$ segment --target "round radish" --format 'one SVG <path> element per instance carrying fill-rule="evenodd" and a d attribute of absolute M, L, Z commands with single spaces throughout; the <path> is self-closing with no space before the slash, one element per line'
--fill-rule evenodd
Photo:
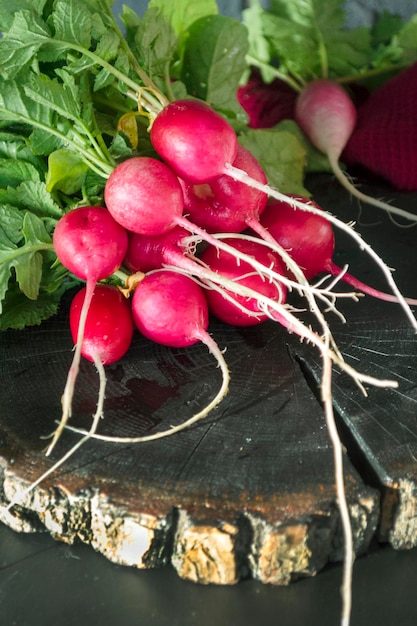
<path fill-rule="evenodd" d="M 357 290 L 381 300 L 392 302 L 398 302 L 398 297 L 373 288 L 360 281 L 348 273 L 342 273 L 342 269 L 335 264 L 332 259 L 335 248 L 335 239 L 332 225 L 328 220 L 324 211 L 320 214 L 301 210 L 293 206 L 289 203 L 276 200 L 270 200 L 262 214 L 260 221 L 262 225 L 283 248 L 287 250 L 289 254 L 303 271 L 306 278 L 310 279 L 325 271 L 334 276 L 342 275 L 342 280 Z M 298 196 L 292 196 L 297 200 L 309 203 L 320 211 L 319 205 L 309 199 Z M 408 303 L 415 304 L 417 300 L 407 299 Z"/>
<path fill-rule="evenodd" d="M 208 308 L 206 299 L 202 288 L 190 278 L 169 270 L 161 270 L 148 274 L 137 287 L 132 298 L 132 310 L 134 322 L 141 333 L 148 338 L 160 344 L 172 347 L 187 347 L 205 339 L 207 334 L 208 322 Z"/>
<path fill-rule="evenodd" d="M 95 288 L 86 319 L 83 339 L 81 347 L 81 353 L 83 357 L 92 362 L 96 362 L 98 357 L 104 366 L 116 362 L 124 356 L 131 343 L 134 329 L 130 304 L 117 287 L 98 283 Z M 86 288 L 81 288 L 73 298 L 70 308 L 70 330 L 75 343 L 77 340 L 78 332 L 81 314 L 86 294 Z"/>
<path fill-rule="evenodd" d="M 156 151 L 167 164 L 184 180 L 200 183 L 205 183 L 223 174 L 225 164 L 233 162 L 236 156 L 237 148 L 237 136 L 232 126 L 218 113 L 211 108 L 207 103 L 192 99 L 184 99 L 172 102 L 165 106 L 155 119 L 150 130 L 150 139 Z"/>
<path fill-rule="evenodd" d="M 110 175 L 105 185 L 104 196 L 106 206 L 116 221 L 130 231 L 151 235 L 159 234 L 174 227 L 177 219 L 183 213 L 183 195 L 180 183 L 172 170 L 163 163 L 154 158 L 144 156 L 142 157 L 133 157 L 119 164 Z"/>
<path fill-rule="evenodd" d="M 94 206 L 84 206 L 72 210 L 65 214 L 58 222 L 54 230 L 53 239 L 54 248 L 58 258 L 65 267 L 76 276 L 82 279 L 96 282 L 108 277 L 120 267 L 127 249 L 128 237 L 126 230 L 117 222 L 105 208 Z"/>
<path fill-rule="evenodd" d="M 234 180 L 229 176 L 223 174 L 209 183 L 194 184 L 180 179 L 184 194 L 185 209 L 189 219 L 209 232 L 241 232 L 254 220 L 258 220 L 266 204 L 268 197 L 265 193 L 250 187 L 243 183 Z M 238 144 L 237 154 L 232 166 L 244 171 L 252 178 L 262 183 L 267 184 L 267 178 L 260 164 L 250 151 Z"/>
<path fill-rule="evenodd" d="M 286 298 L 286 288 L 283 284 L 276 281 L 268 281 L 258 273 L 254 272 L 252 267 L 247 263 L 237 261 L 235 256 L 223 251 L 219 251 L 211 246 L 202 251 L 201 259 L 210 269 L 233 281 L 246 286 L 264 297 L 283 304 Z M 237 326 L 249 326 L 258 324 L 272 317 L 260 305 L 260 298 L 237 296 L 231 297 L 232 293 L 228 290 L 217 290 L 207 289 L 206 294 L 210 311 L 222 321 Z M 280 258 L 269 249 L 254 241 L 242 239 L 229 240 L 230 245 L 248 255 L 253 256 L 260 262 L 271 267 L 277 272 L 285 274 L 285 268 Z"/>

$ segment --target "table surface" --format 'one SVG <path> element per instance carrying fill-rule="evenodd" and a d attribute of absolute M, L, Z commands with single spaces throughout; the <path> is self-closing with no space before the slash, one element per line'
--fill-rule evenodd
<path fill-rule="evenodd" d="M 203 586 L 179 579 L 175 572 L 168 567 L 151 570 L 141 570 L 115 565 L 83 544 L 69 546 L 55 541 L 47 534 L 19 534 L 4 526 L 0 526 L 0 612 L 4 626 L 31 626 L 38 625 L 83 626 L 89 622 L 106 626 L 149 626 L 248 626 L 255 623 L 265 626 L 335 626 L 339 624 L 341 565 L 329 566 L 316 577 L 303 579 L 287 587 L 277 587 L 246 580 L 232 587 Z M 417 550 L 396 551 L 387 547 L 378 547 L 356 561 L 354 570 L 352 626 L 415 626 L 417 618 L 415 583 L 417 564 Z"/>

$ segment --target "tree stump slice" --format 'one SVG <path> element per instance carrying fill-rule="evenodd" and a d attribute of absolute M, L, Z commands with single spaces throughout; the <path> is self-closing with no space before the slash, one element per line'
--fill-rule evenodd
<path fill-rule="evenodd" d="M 230 585 L 250 576 L 264 583 L 284 585 L 300 577 L 314 575 L 328 563 L 343 558 L 343 542 L 335 491 L 333 453 L 318 396 L 320 363 L 316 352 L 272 322 L 246 329 L 231 328 L 213 320 L 209 330 L 222 348 L 227 348 L 226 357 L 232 375 L 229 395 L 204 421 L 182 433 L 153 442 L 132 445 L 89 441 L 69 460 L 28 494 L 24 491 L 77 441 L 78 435 L 66 430 L 50 458 L 44 455 L 45 437 L 53 431 L 60 416 L 60 400 L 71 358 L 72 345 L 67 323 L 68 303 L 64 302 L 59 315 L 37 327 L 1 333 L 2 381 L 0 392 L 0 494 L 3 505 L 3 522 L 20 532 L 46 532 L 64 542 L 84 541 L 115 563 L 144 569 L 172 563 L 180 577 L 200 583 Z M 363 371 L 362 364 L 375 377 L 395 373 L 407 384 L 399 390 L 372 389 L 366 399 L 346 376 L 335 374 L 334 397 L 348 454 L 345 458 L 345 478 L 356 552 L 365 552 L 375 536 L 400 548 L 415 545 L 415 431 L 411 418 L 415 409 L 416 347 L 414 335 L 397 305 L 388 305 L 366 298 L 358 304 L 346 303 L 347 324 L 335 323 L 335 335 L 343 352 Z M 143 435 L 182 421 L 208 402 L 220 384 L 220 372 L 203 345 L 179 351 L 155 345 L 136 335 L 131 350 L 121 362 L 107 368 L 108 382 L 104 416 L 98 431 L 127 437 Z M 98 378 L 94 367 L 83 360 L 76 389 L 72 425 L 88 429 L 95 408 Z M 330 177 L 318 176 L 310 186 L 317 200 L 334 213 L 345 212 L 346 195 Z M 395 256 L 412 233 L 395 230 L 395 246 L 385 220 L 376 237 L 394 258 L 387 262 L 398 268 Z M 402 268 L 411 263 L 416 250 L 410 247 L 406 264 L 401 257 Z M 338 253 L 350 262 L 350 243 Z M 5 507 L 17 497 L 20 503 L 6 514 Z M 370 269 L 367 277 L 356 275 L 371 283 L 376 272 Z"/>

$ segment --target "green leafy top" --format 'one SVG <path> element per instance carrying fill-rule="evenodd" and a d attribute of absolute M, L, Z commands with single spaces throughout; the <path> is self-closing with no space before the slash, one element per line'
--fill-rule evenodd
<path fill-rule="evenodd" d="M 243 21 L 248 29 L 251 45 L 248 57 L 251 64 L 259 67 L 266 82 L 278 76 L 297 90 L 301 89 L 305 83 L 319 77 L 328 77 L 343 83 L 359 79 L 363 81 L 375 76 L 398 70 L 417 59 L 417 16 L 406 23 L 397 16 L 384 11 L 373 26 L 347 29 L 342 0 L 272 0 L 270 10 L 264 10 L 258 0 L 252 0 L 249 8 L 243 12 Z"/>

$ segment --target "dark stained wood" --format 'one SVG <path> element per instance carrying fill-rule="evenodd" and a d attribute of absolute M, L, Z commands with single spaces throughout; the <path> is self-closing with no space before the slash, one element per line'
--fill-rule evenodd
<path fill-rule="evenodd" d="M 367 387 L 368 397 L 359 396 L 356 386 L 344 375 L 335 375 L 333 392 L 334 406 L 341 419 L 340 426 L 351 457 L 365 482 L 378 488 L 381 493 L 381 517 L 377 535 L 379 541 L 388 541 L 395 549 L 410 548 L 417 545 L 417 502 L 416 491 L 417 469 L 417 337 L 400 306 L 365 297 L 358 304 L 346 303 L 342 308 L 347 318 L 347 324 L 332 324 L 334 336 L 345 358 L 358 369 L 371 375 L 398 381 L 398 389 L 379 389 Z M 394 271 L 394 276 L 404 295 L 417 298 L 414 270 L 417 259 L 416 226 L 404 229 L 394 226 L 382 212 L 364 207 L 357 228 Z M 364 255 L 342 237 L 337 260 L 341 264 L 348 262 L 352 273 L 386 291 L 386 283 Z M 381 185 L 365 185 L 364 190 L 377 195 L 389 197 L 393 204 L 417 213 L 417 194 L 391 193 Z M 326 208 L 330 210 L 335 193 L 339 198 L 337 213 L 346 220 L 351 216 L 352 206 L 345 194 L 345 203 L 332 184 L 325 188 L 321 187 L 320 195 Z M 303 350 L 303 362 L 316 381 L 320 381 L 320 363 L 312 352 Z"/>
<path fill-rule="evenodd" d="M 24 497 L 24 490 L 76 442 L 78 436 L 66 431 L 50 459 L 44 456 L 45 440 L 60 415 L 60 399 L 71 357 L 71 345 L 64 304 L 60 315 L 39 327 L 0 335 L 1 364 L 0 413 L 0 491 L 5 505 L 19 495 L 19 504 L 2 521 L 21 532 L 46 530 L 63 542 L 85 541 L 112 561 L 146 569 L 171 562 L 181 577 L 203 583 L 233 584 L 250 575 L 266 583 L 287 584 L 298 577 L 316 574 L 327 562 L 342 559 L 342 541 L 334 484 L 333 454 L 317 393 L 320 368 L 316 352 L 271 322 L 252 329 L 233 329 L 213 321 L 211 331 L 221 347 L 225 347 L 232 380 L 229 395 L 205 421 L 183 433 L 157 441 L 133 446 L 89 441 L 66 464 Z M 335 374 L 335 401 L 351 461 L 346 457 L 346 483 L 357 552 L 366 551 L 374 535 L 401 548 L 417 542 L 414 529 L 415 431 L 411 416 L 415 413 L 416 345 L 408 323 L 395 305 L 378 304 L 365 298 L 359 305 L 349 305 L 348 325 L 334 321 L 335 334 L 343 352 L 374 375 L 387 376 L 387 370 L 400 376 L 405 386 L 395 391 L 373 389 L 365 400 L 347 377 Z M 133 437 L 180 422 L 206 403 L 220 384 L 220 374 L 204 345 L 178 351 L 155 345 L 137 336 L 129 353 L 121 363 L 109 367 L 105 414 L 99 432 Z M 96 404 L 97 376 L 93 366 L 83 361 L 78 383 L 72 424 L 88 428 Z M 316 177 L 313 182 L 316 199 L 333 212 L 351 210 L 346 196 L 329 177 Z M 400 231 L 398 247 L 391 245 L 398 232 L 388 233 L 385 217 L 378 235 L 393 264 L 406 239 L 411 246 L 414 231 Z M 349 244 L 342 243 L 338 256 L 351 253 Z M 400 257 L 401 277 L 410 261 Z M 376 272 L 368 271 L 359 276 L 370 281 Z"/>

